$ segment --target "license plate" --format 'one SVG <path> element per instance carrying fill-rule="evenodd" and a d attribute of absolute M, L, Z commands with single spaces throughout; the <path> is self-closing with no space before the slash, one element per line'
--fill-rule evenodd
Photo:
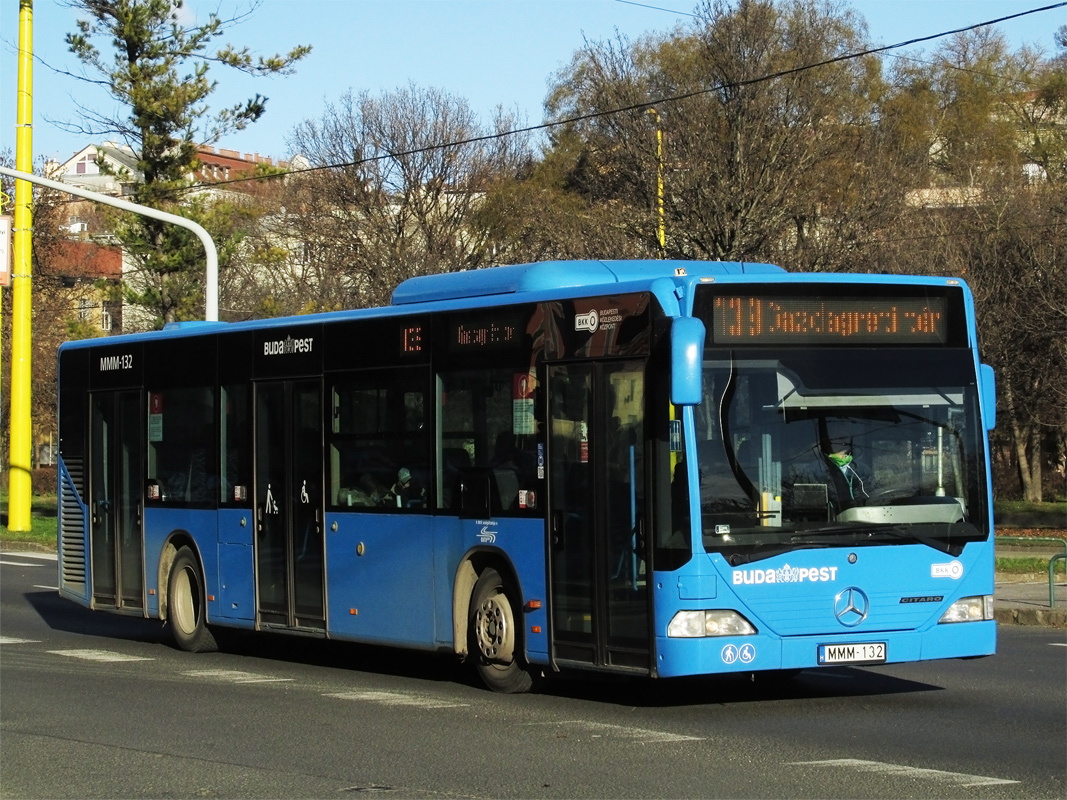
<path fill-rule="evenodd" d="M 820 665 L 827 664 L 878 664 L 886 662 L 887 647 L 885 642 L 874 642 L 874 643 L 828 644 L 818 646 L 817 658 Z"/>

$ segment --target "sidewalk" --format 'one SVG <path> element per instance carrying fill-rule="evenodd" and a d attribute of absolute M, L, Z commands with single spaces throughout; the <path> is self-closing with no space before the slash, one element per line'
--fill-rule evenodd
<path fill-rule="evenodd" d="M 1047 571 L 1028 575 L 997 573 L 995 581 L 994 606 L 995 619 L 1002 624 L 1037 625 L 1063 629 L 1067 627 L 1067 584 L 1062 572 L 1058 570 L 1055 576 L 1055 607 L 1050 607 L 1050 595 Z M 1059 544 L 1044 542 L 1031 544 L 1007 542 L 996 544 L 996 557 L 1035 557 L 1046 563 L 1056 554 L 1065 552 Z M 1048 529 L 1047 536 L 1054 539 L 1063 539 L 1067 537 L 1062 529 Z"/>
<path fill-rule="evenodd" d="M 994 603 L 994 616 L 999 624 L 1036 625 L 1067 629 L 1067 581 L 1060 575 L 1056 575 L 1055 588 L 1056 608 L 1050 607 L 1049 585 L 1047 575 L 1021 576 L 998 574 L 995 584 Z"/>

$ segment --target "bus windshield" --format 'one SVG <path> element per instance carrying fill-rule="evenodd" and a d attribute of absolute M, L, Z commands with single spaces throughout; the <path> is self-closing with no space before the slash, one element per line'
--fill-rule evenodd
<path fill-rule="evenodd" d="M 967 541 L 985 540 L 988 528 L 982 464 L 982 432 L 971 355 L 966 349 L 916 348 L 793 348 L 768 351 L 707 352 L 703 371 L 704 398 L 695 415 L 701 522 L 705 548 L 725 555 L 735 564 L 799 548 L 877 544 L 923 543 L 955 556 Z"/>

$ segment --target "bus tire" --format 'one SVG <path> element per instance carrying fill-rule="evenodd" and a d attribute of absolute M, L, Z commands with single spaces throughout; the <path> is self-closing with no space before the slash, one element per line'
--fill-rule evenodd
<path fill-rule="evenodd" d="M 523 660 L 522 644 L 514 592 L 494 568 L 486 568 L 479 577 L 474 587 L 469 619 L 470 647 L 479 675 L 489 689 L 503 693 L 522 693 L 530 690 L 533 684 L 533 674 Z"/>
<path fill-rule="evenodd" d="M 172 564 L 168 581 L 167 600 L 168 618 L 176 645 L 181 649 L 190 652 L 210 652 L 217 649 L 217 643 L 206 623 L 206 598 L 203 578 L 197 558 L 190 547 L 184 545 L 178 551 Z"/>

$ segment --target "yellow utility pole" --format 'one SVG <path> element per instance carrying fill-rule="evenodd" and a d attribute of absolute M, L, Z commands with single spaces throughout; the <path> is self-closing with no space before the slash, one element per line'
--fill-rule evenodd
<path fill-rule="evenodd" d="M 661 259 L 665 259 L 665 222 L 664 199 L 663 152 L 663 137 L 659 114 L 654 108 L 649 108 L 646 112 L 653 117 L 656 127 L 657 155 L 657 187 L 658 209 L 658 228 L 657 233 Z"/>
<path fill-rule="evenodd" d="M 31 385 L 32 249 L 32 185 L 24 180 L 16 180 L 13 229 L 12 304 L 12 341 L 11 348 L 12 374 L 10 390 L 10 461 L 8 507 L 8 528 L 12 531 L 29 531 L 31 526 L 31 477 L 32 449 Z M 17 105 L 16 166 L 19 171 L 32 173 L 32 0 L 20 0 Z"/>

